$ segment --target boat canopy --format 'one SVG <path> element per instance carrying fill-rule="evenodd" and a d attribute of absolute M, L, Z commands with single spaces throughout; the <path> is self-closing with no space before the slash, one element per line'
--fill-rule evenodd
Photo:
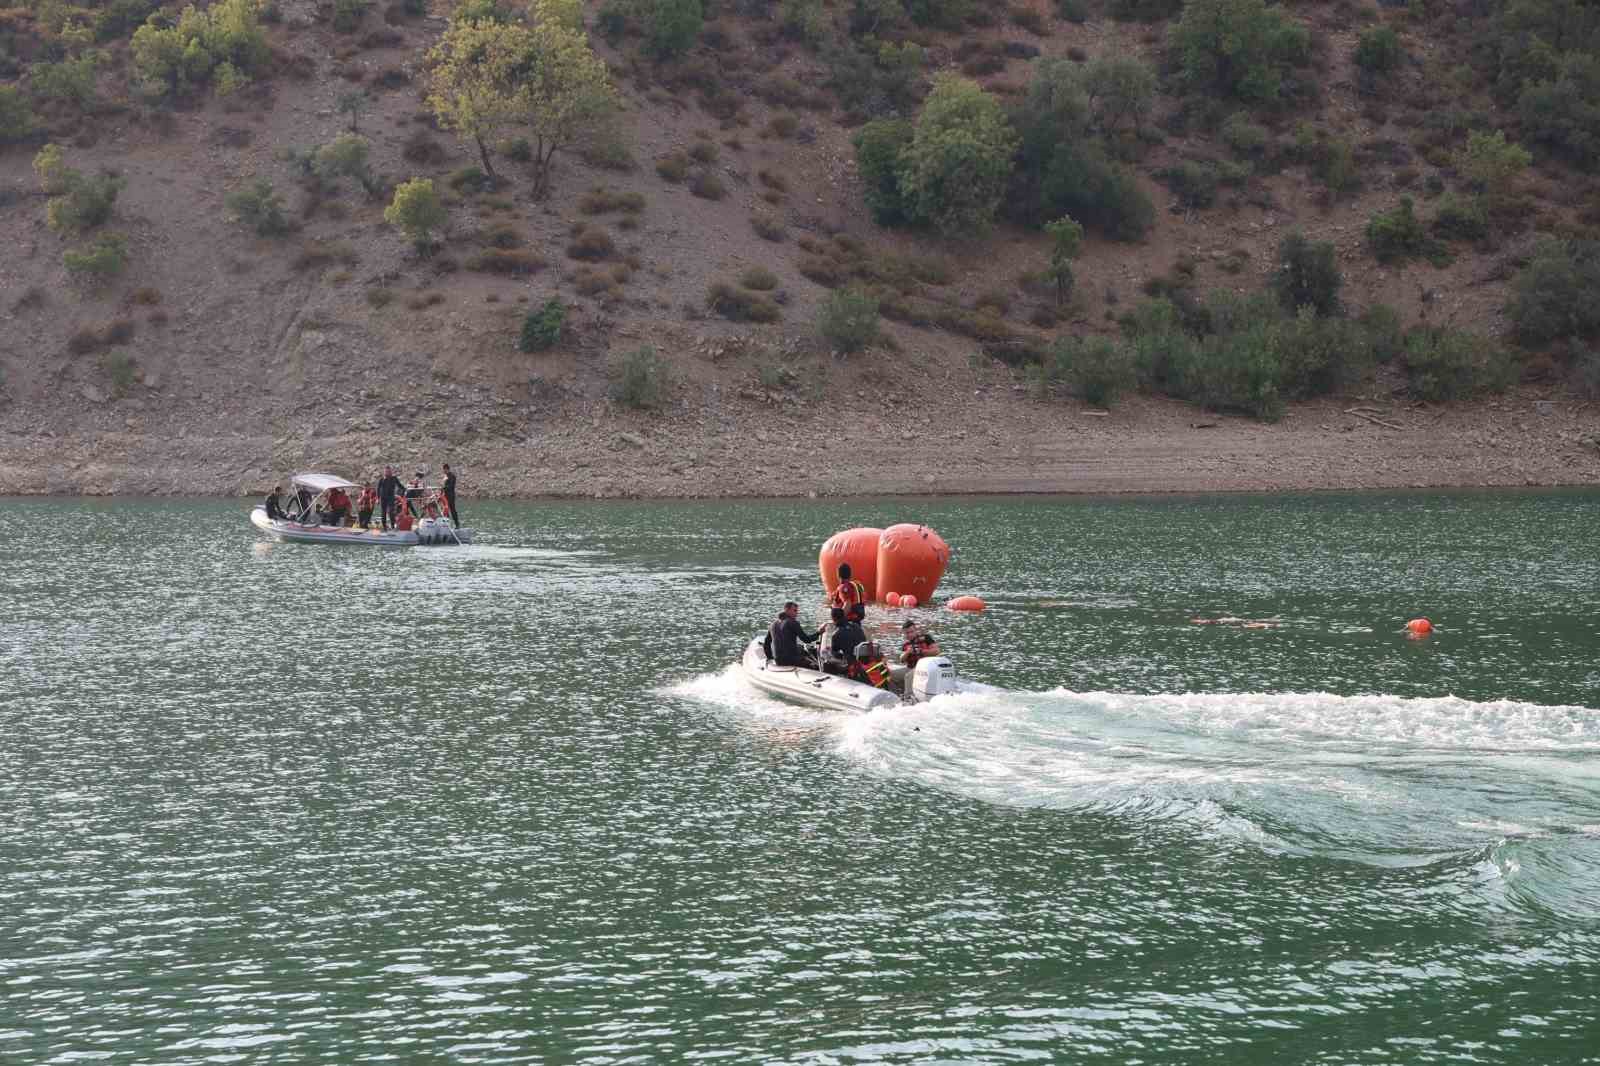
<path fill-rule="evenodd" d="M 334 488 L 350 490 L 359 490 L 360 486 L 335 475 L 312 472 L 304 472 L 292 475 L 291 484 L 297 487 L 303 487 L 319 494 Z"/>

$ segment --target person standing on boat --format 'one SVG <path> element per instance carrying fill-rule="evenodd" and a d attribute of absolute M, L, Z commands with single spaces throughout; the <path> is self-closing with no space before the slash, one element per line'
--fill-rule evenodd
<path fill-rule="evenodd" d="M 837 569 L 838 582 L 830 597 L 830 605 L 844 610 L 847 616 L 862 620 L 865 616 L 865 586 L 860 582 L 852 579 L 852 571 L 849 563 L 840 563 Z"/>
<path fill-rule="evenodd" d="M 456 488 L 456 476 L 448 463 L 442 463 L 442 469 L 445 475 L 442 492 L 447 507 L 448 515 L 456 528 L 460 528 L 461 524 L 457 503 Z"/>
<path fill-rule="evenodd" d="M 372 515 L 378 499 L 370 479 L 365 482 L 357 500 L 358 524 L 363 528 L 370 528 Z"/>
<path fill-rule="evenodd" d="M 266 516 L 269 520 L 282 520 L 286 517 L 282 510 L 280 502 L 282 491 L 282 485 L 274 486 L 264 501 Z"/>
<path fill-rule="evenodd" d="M 388 530 L 397 519 L 398 499 L 403 488 L 401 481 L 395 474 L 392 466 L 385 466 L 384 475 L 379 481 L 377 489 L 381 508 L 383 529 Z"/>
<path fill-rule="evenodd" d="M 771 626 L 764 642 L 764 648 L 768 658 L 780 666 L 801 667 L 815 669 L 815 661 L 802 649 L 802 644 L 814 643 L 821 635 L 822 631 L 807 635 L 798 621 L 798 604 L 793 601 L 787 601 L 783 610 Z"/>

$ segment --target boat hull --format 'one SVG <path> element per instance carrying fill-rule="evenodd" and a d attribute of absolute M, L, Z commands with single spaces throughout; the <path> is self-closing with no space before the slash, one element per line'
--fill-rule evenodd
<path fill-rule="evenodd" d="M 893 692 L 835 675 L 802 668 L 776 666 L 767 659 L 760 639 L 754 639 L 746 647 L 741 664 L 745 675 L 754 686 L 769 694 L 814 707 L 849 712 L 861 712 L 899 706 L 902 700 Z"/>
<path fill-rule="evenodd" d="M 269 519 L 264 507 L 257 506 L 251 513 L 251 522 L 257 529 L 278 541 L 307 543 L 343 544 L 373 547 L 405 547 L 429 544 L 451 545 L 471 543 L 474 531 L 465 528 L 451 531 L 443 520 L 423 520 L 417 529 L 409 531 L 369 529 L 302 524 L 290 521 Z"/>

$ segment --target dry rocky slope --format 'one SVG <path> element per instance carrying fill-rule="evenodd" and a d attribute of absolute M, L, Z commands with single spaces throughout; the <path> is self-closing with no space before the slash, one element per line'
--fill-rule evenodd
<path fill-rule="evenodd" d="M 421 100 L 422 56 L 444 26 L 443 9 L 387 27 L 377 10 L 366 15 L 365 34 L 335 34 L 308 4 L 285 1 L 269 35 L 283 69 L 233 102 L 206 100 L 152 121 L 141 107 L 109 108 L 56 136 L 77 168 L 114 167 L 128 179 L 110 227 L 130 238 L 130 268 L 107 287 L 88 291 L 69 282 L 29 165 L 37 144 L 0 150 L 0 493 L 249 494 L 304 467 L 368 474 L 385 462 L 433 470 L 450 460 L 472 495 L 691 496 L 918 493 L 1183 491 L 1600 484 L 1597 410 L 1558 381 L 1524 383 L 1494 398 L 1444 406 L 1417 405 L 1387 370 L 1338 399 L 1295 405 L 1275 424 L 1213 414 L 1177 401 L 1134 395 L 1105 413 L 1073 399 L 1036 397 L 1018 374 L 957 335 L 886 324 L 894 346 L 837 359 L 811 336 L 815 310 L 827 291 L 798 273 L 800 236 L 846 233 L 876 248 L 945 259 L 953 272 L 946 294 L 967 304 L 1045 262 L 1043 237 L 1006 226 L 967 244 L 877 228 L 865 212 L 848 136 L 836 113 L 805 111 L 790 137 L 760 133 L 777 110 L 746 93 L 742 122 L 725 129 L 686 93 L 653 84 L 635 41 L 596 46 L 615 68 L 628 106 L 621 134 L 637 166 L 622 172 L 559 156 L 549 199 L 535 203 L 520 165 L 501 161 L 508 185 L 454 199 L 443 252 L 421 260 L 350 180 L 308 212 L 282 150 L 327 143 L 348 125 L 335 102 L 355 84 L 369 87 L 372 105 L 359 121 L 382 174 L 444 178 L 475 156 L 429 123 Z M 1418 316 L 1499 332 L 1505 273 L 1470 255 L 1450 267 L 1379 268 L 1361 245 L 1365 218 L 1397 196 L 1384 174 L 1373 172 L 1359 198 L 1319 206 L 1310 177 L 1293 168 L 1258 180 L 1260 194 L 1196 215 L 1164 212 L 1142 244 L 1090 240 L 1077 266 L 1079 301 L 1057 332 L 1107 331 L 1107 308 L 1137 300 L 1141 283 L 1191 254 L 1203 286 L 1260 287 L 1280 237 L 1294 226 L 1338 246 L 1350 304 L 1381 299 Z M 759 45 L 743 20 L 726 15 L 718 64 L 734 80 L 779 68 L 805 86 L 825 83 L 820 60 L 792 44 Z M 1150 29 L 1096 18 L 1080 25 L 1055 20 L 1052 7 L 1039 35 L 1008 24 L 987 32 L 1026 39 L 1049 54 L 1152 49 Z M 756 327 L 705 316 L 706 287 L 760 265 L 776 273 L 784 301 L 782 322 Z M 619 354 L 649 342 L 667 358 L 671 383 L 663 410 L 645 414 L 608 398 L 608 371 Z M 285 239 L 258 238 L 228 217 L 223 196 L 260 174 L 284 191 L 300 228 Z M 658 176 L 653 161 L 706 139 L 719 146 L 712 170 L 729 190 L 714 201 Z M 494 227 L 509 227 L 550 265 L 526 278 L 467 269 Z M 518 351 L 521 316 L 553 295 L 569 304 L 569 337 L 548 353 Z M 574 225 L 604 225 L 618 250 L 593 267 L 565 255 Z M 644 197 L 638 214 L 583 215 L 580 196 L 598 184 Z M 1345 83 L 1331 85 L 1324 106 L 1362 136 L 1376 135 Z M 73 337 L 117 323 L 121 363 L 73 348 Z M 759 211 L 783 221 L 787 240 L 765 241 L 750 226 Z M 113 63 L 100 75 L 103 98 L 125 95 L 127 77 Z M 1144 174 L 1186 146 L 1172 137 L 1140 166 Z M 1243 273 L 1227 274 L 1218 264 L 1237 248 L 1249 254 Z M 606 272 L 610 287 L 590 296 L 584 268 Z M 1029 297 L 1018 294 L 1008 318 L 1025 330 Z M 1025 60 L 988 80 L 1022 79 Z M 1142 176 L 1160 208 L 1171 195 Z"/>

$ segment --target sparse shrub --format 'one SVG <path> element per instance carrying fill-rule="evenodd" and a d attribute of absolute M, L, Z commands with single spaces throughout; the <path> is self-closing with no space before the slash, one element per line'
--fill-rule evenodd
<path fill-rule="evenodd" d="M 1403 355 L 1412 390 L 1419 398 L 1430 401 L 1443 401 L 1463 398 L 1503 389 L 1515 377 L 1515 369 L 1506 351 L 1490 338 L 1453 329 L 1417 328 L 1407 334 Z"/>
<path fill-rule="evenodd" d="M 1154 223 L 1155 207 L 1128 169 L 1107 159 L 1099 147 L 1093 144 L 1063 142 L 1054 148 L 1040 176 L 1037 193 L 1017 197 L 1016 206 L 1024 219 L 1036 225 L 1046 219 L 1069 215 L 1084 224 L 1096 226 L 1113 239 L 1129 241 L 1140 239 Z"/>
<path fill-rule="evenodd" d="M 1112 18 L 1122 21 L 1138 21 L 1151 22 L 1170 18 L 1178 14 L 1183 5 L 1183 0 L 1108 0 L 1107 11 Z"/>
<path fill-rule="evenodd" d="M 708 165 L 716 162 L 719 156 L 718 146 L 712 141 L 701 140 L 692 145 L 688 151 L 690 158 L 699 163 Z"/>
<path fill-rule="evenodd" d="M 359 260 L 351 246 L 339 242 L 322 240 L 308 240 L 302 244 L 291 265 L 297 271 L 319 270 L 337 262 L 347 266 L 354 266 Z"/>
<path fill-rule="evenodd" d="M 366 302 L 375 309 L 380 309 L 387 306 L 393 301 L 394 295 L 393 290 L 386 287 L 379 287 L 366 290 L 365 295 Z"/>
<path fill-rule="evenodd" d="M 465 194 L 487 191 L 494 188 L 495 182 L 481 167 L 470 165 L 453 171 L 447 178 L 447 183 L 452 190 Z"/>
<path fill-rule="evenodd" d="M 146 286 L 137 289 L 130 293 L 128 299 L 130 304 L 138 306 L 151 306 L 158 305 L 162 299 L 161 291 L 153 287 Z"/>
<path fill-rule="evenodd" d="M 1548 69 L 1546 77 L 1526 85 L 1518 96 L 1517 109 L 1524 135 L 1582 167 L 1591 169 L 1600 163 L 1600 57 L 1591 52 L 1575 51 L 1563 56 L 1558 69 Z M 1543 40 L 1535 36 L 1533 40 L 1553 66 L 1553 58 Z"/>
<path fill-rule="evenodd" d="M 1219 180 L 1216 169 L 1208 163 L 1195 161 L 1184 161 L 1162 170 L 1160 174 L 1183 206 L 1193 208 L 1209 207 L 1214 201 Z"/>
<path fill-rule="evenodd" d="M 1452 160 L 1457 170 L 1492 202 L 1504 202 L 1511 197 L 1516 179 L 1531 162 L 1531 155 L 1517 144 L 1507 142 L 1503 132 L 1497 130 L 1491 134 L 1479 131 L 1470 133 L 1466 145 L 1453 155 Z"/>
<path fill-rule="evenodd" d="M 507 249 L 489 248 L 468 260 L 467 268 L 474 271 L 512 276 L 527 276 L 536 273 L 547 265 L 545 260 L 535 252 L 521 249 Z"/>
<path fill-rule="evenodd" d="M 431 180 L 418 178 L 402 183 L 396 187 L 391 203 L 384 211 L 385 221 L 401 230 L 418 251 L 426 255 L 434 248 L 433 233 L 444 225 L 447 219 L 446 210 Z"/>
<path fill-rule="evenodd" d="M 640 410 L 657 410 L 665 404 L 667 389 L 667 371 L 653 346 L 644 345 L 627 354 L 613 365 L 610 395 L 613 401 L 625 407 Z"/>
<path fill-rule="evenodd" d="M 444 162 L 446 154 L 442 146 L 428 134 L 426 130 L 418 128 L 409 135 L 402 149 L 402 156 L 406 161 L 429 166 L 438 166 Z"/>
<path fill-rule="evenodd" d="M 604 187 L 594 187 L 580 198 L 578 205 L 580 212 L 589 215 L 597 215 L 618 212 L 633 214 L 642 211 L 645 205 L 645 199 L 641 194 L 630 192 L 620 192 Z"/>
<path fill-rule="evenodd" d="M 1422 222 L 1415 214 L 1413 200 L 1405 195 L 1392 211 L 1375 213 L 1369 221 L 1366 231 L 1367 242 L 1379 262 L 1393 262 L 1429 255 L 1432 247 Z"/>
<path fill-rule="evenodd" d="M 692 194 L 700 198 L 716 201 L 721 200 L 726 194 L 726 188 L 723 182 L 714 174 L 707 171 L 703 171 L 696 174 L 690 183 L 690 190 Z"/>
<path fill-rule="evenodd" d="M 106 171 L 91 178 L 69 167 L 62 166 L 52 177 L 45 191 L 60 190 L 47 203 L 47 222 L 50 228 L 59 233 L 74 233 L 97 227 L 109 219 L 114 203 L 126 183 L 124 178 Z M 45 184 L 44 171 L 40 171 L 41 184 Z"/>
<path fill-rule="evenodd" d="M 1593 338 L 1600 335 L 1600 300 L 1595 299 L 1600 290 L 1600 240 L 1545 240 L 1536 248 L 1534 256 L 1512 281 L 1512 294 L 1507 310 L 1519 340 L 1532 346 L 1570 337 Z"/>
<path fill-rule="evenodd" d="M 35 117 L 27 98 L 19 87 L 12 85 L 0 85 L 0 144 L 20 142 L 31 136 L 36 128 Z"/>
<path fill-rule="evenodd" d="M 1283 239 L 1279 246 L 1277 258 L 1278 265 L 1272 276 L 1271 285 L 1283 309 L 1293 312 L 1303 307 L 1311 307 L 1319 315 L 1333 315 L 1339 311 L 1342 277 L 1337 265 L 1335 249 L 1331 242 L 1311 242 L 1302 233 L 1294 232 Z"/>
<path fill-rule="evenodd" d="M 1589 400 L 1600 399 L 1600 351 L 1581 345 L 1575 353 L 1573 361 L 1573 385 L 1578 394 Z"/>
<path fill-rule="evenodd" d="M 690 167 L 690 161 L 687 155 L 680 151 L 674 151 L 658 159 L 656 165 L 657 175 L 670 182 L 677 183 L 683 181 L 688 174 Z"/>
<path fill-rule="evenodd" d="M 533 157 L 533 147 L 528 138 L 524 137 L 502 139 L 496 147 L 500 155 L 514 162 L 525 163 L 532 161 Z"/>
<path fill-rule="evenodd" d="M 1447 193 L 1438 200 L 1430 227 L 1434 234 L 1444 239 L 1481 240 L 1488 235 L 1489 224 L 1487 213 L 1480 199 L 1459 196 L 1453 193 Z"/>
<path fill-rule="evenodd" d="M 1050 348 L 1045 359 L 1035 370 L 1035 380 L 1044 385 L 1063 383 L 1072 392 L 1095 407 L 1110 408 L 1122 394 L 1136 383 L 1132 354 L 1127 347 L 1105 337 L 1068 337 L 1056 341 Z"/>
<path fill-rule="evenodd" d="M 700 31 L 704 16 L 702 0 L 645 0 L 647 27 L 651 44 L 656 53 L 663 56 L 677 55 L 687 50 L 694 42 Z"/>
<path fill-rule="evenodd" d="M 615 243 L 607 231 L 599 226 L 584 226 L 577 232 L 567 248 L 567 254 L 574 259 L 596 261 L 609 258 L 615 251 Z"/>
<path fill-rule="evenodd" d="M 786 237 L 786 229 L 780 221 L 770 215 L 762 214 L 751 215 L 750 220 L 753 230 L 763 239 L 776 243 L 782 242 Z"/>
<path fill-rule="evenodd" d="M 95 53 L 90 52 L 75 58 L 53 63 L 34 63 L 29 70 L 29 86 L 37 99 L 68 102 L 81 108 L 89 105 L 94 100 L 97 59 Z"/>
<path fill-rule="evenodd" d="M 87 248 L 80 251 L 67 251 L 63 253 L 63 265 L 74 277 L 102 281 L 121 273 L 127 263 L 127 247 L 125 238 L 117 234 L 102 234 Z"/>
<path fill-rule="evenodd" d="M 819 307 L 816 323 L 818 334 L 835 349 L 842 352 L 853 353 L 874 343 L 879 337 L 879 300 L 864 289 L 850 287 L 834 291 Z"/>
<path fill-rule="evenodd" d="M 768 122 L 763 131 L 764 136 L 786 140 L 793 137 L 798 128 L 798 120 L 793 114 L 785 113 L 780 113 L 773 116 Z"/>
<path fill-rule="evenodd" d="M 515 227 L 508 224 L 500 224 L 483 231 L 479 238 L 486 245 L 498 248 L 506 249 L 519 247 L 525 243 L 523 235 Z"/>
<path fill-rule="evenodd" d="M 1070 298 L 1075 280 L 1071 265 L 1081 245 L 1084 233 L 1083 228 L 1069 216 L 1064 216 L 1046 225 L 1045 229 L 1052 241 L 1051 259 L 1045 273 L 1055 286 L 1057 305 L 1066 303 Z"/>
<path fill-rule="evenodd" d="M 761 266 L 756 266 L 745 271 L 741 277 L 740 282 L 743 287 L 747 289 L 764 292 L 776 289 L 779 283 L 778 277 L 770 270 Z"/>
<path fill-rule="evenodd" d="M 709 287 L 705 305 L 714 313 L 734 321 L 775 322 L 781 318 L 781 312 L 777 304 L 769 297 L 718 281 Z"/>
<path fill-rule="evenodd" d="M 333 0 L 331 18 L 333 28 L 338 32 L 347 33 L 354 32 L 359 26 L 372 0 Z"/>
<path fill-rule="evenodd" d="M 566 304 L 552 296 L 536 310 L 530 310 L 525 318 L 520 332 L 519 347 L 522 352 L 543 351 L 553 346 L 560 340 L 564 326 L 567 312 Z"/>
<path fill-rule="evenodd" d="M 1251 121 L 1246 112 L 1235 112 L 1226 119 L 1221 128 L 1220 134 L 1224 142 L 1237 153 L 1244 156 L 1255 157 L 1261 155 L 1271 141 L 1271 137 L 1266 128 Z"/>
<path fill-rule="evenodd" d="M 1388 364 L 1402 352 L 1405 338 L 1404 325 L 1398 312 L 1391 306 L 1379 303 L 1365 308 L 1358 320 L 1367 337 L 1367 341 L 1375 362 L 1381 364 Z"/>
<path fill-rule="evenodd" d="M 115 394 L 119 396 L 125 395 L 132 387 L 137 379 L 137 366 L 135 360 L 125 352 L 107 352 L 101 357 L 100 365 Z"/>
<path fill-rule="evenodd" d="M 249 186 L 225 195 L 225 207 L 242 223 L 250 227 L 260 236 L 279 236 L 289 231 L 289 224 L 283 212 L 282 198 L 274 192 L 271 182 L 264 178 L 257 177 Z"/>
<path fill-rule="evenodd" d="M 1399 67 L 1405 56 L 1404 49 L 1396 32 L 1387 26 L 1380 25 L 1367 29 L 1361 34 L 1352 57 L 1357 67 L 1371 75 L 1378 75 L 1390 73 Z"/>
<path fill-rule="evenodd" d="M 256 0 L 221 0 L 203 11 L 192 6 L 185 9 L 175 25 L 162 26 L 154 18 L 138 28 L 132 36 L 131 47 L 135 70 L 148 91 L 157 95 L 180 94 L 205 83 L 221 63 L 230 64 L 237 78 L 255 73 L 265 65 L 271 53 L 261 29 Z"/>

